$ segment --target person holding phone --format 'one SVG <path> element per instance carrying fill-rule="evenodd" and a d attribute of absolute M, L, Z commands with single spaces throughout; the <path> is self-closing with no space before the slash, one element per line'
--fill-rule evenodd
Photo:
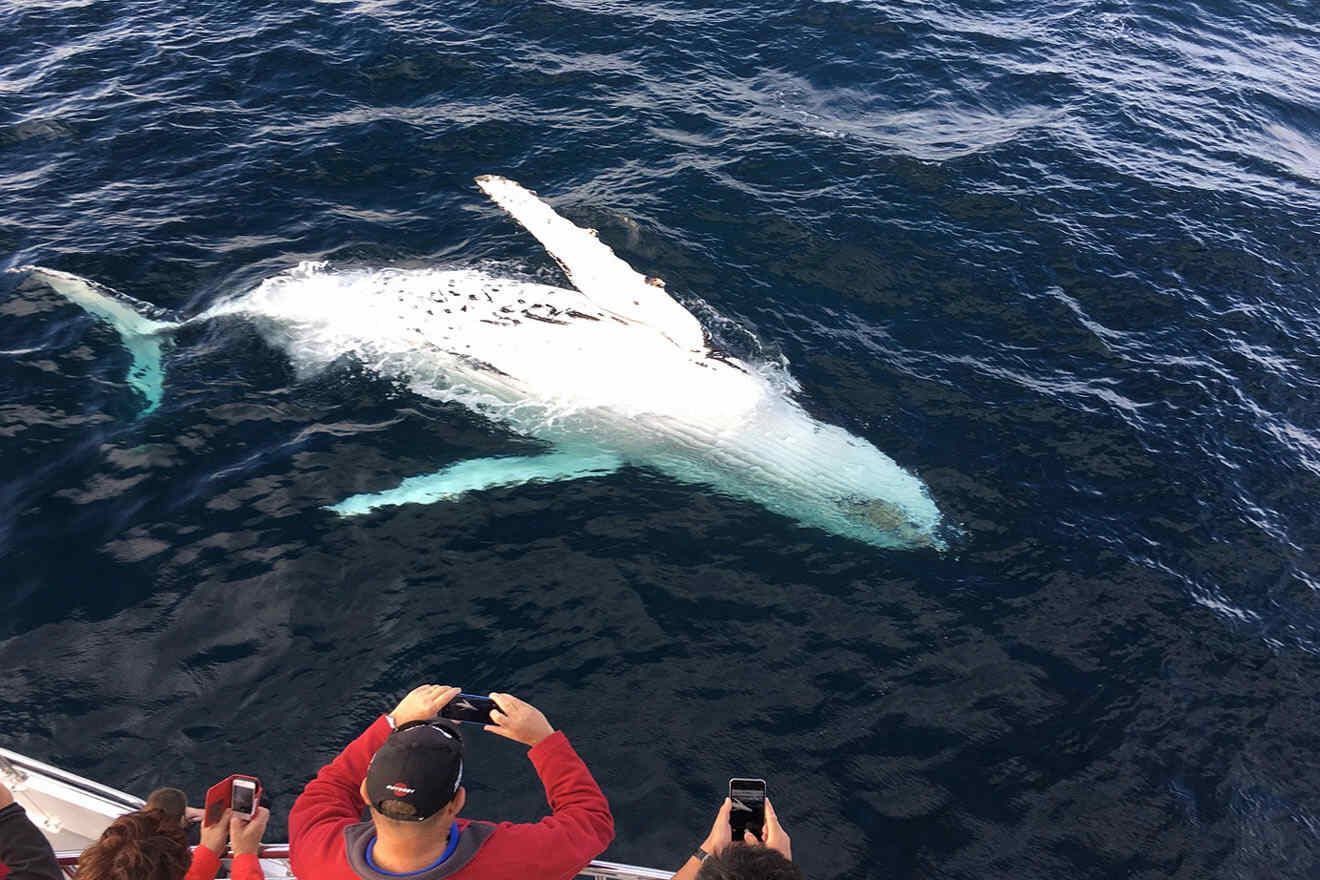
<path fill-rule="evenodd" d="M 190 865 L 185 880 L 214 880 L 227 845 L 232 852 L 231 877 L 235 880 L 262 880 L 263 874 L 259 860 L 260 843 L 270 816 L 269 808 L 255 807 L 241 815 L 230 809 L 225 811 L 218 822 L 210 826 L 203 824 L 201 830 L 201 844 L 193 850 Z"/>
<path fill-rule="evenodd" d="M 761 780 L 735 780 L 730 781 L 731 797 L 726 797 L 706 838 L 678 872 L 674 874 L 672 880 L 803 880 L 804 876 L 800 868 L 792 862 L 791 840 L 779 821 L 769 798 L 764 796 L 765 788 Z M 740 790 L 736 784 L 759 782 L 763 806 L 763 838 L 757 839 L 747 818 L 734 815 L 735 797 L 755 789 L 750 785 Z M 736 827 L 741 830 L 741 837 L 736 839 L 733 833 Z"/>
<path fill-rule="evenodd" d="M 530 880 L 570 880 L 613 839 L 613 820 L 605 796 L 562 732 L 554 730 L 539 709 L 509 694 L 493 693 L 487 698 L 472 697 L 451 686 L 425 685 L 413 690 L 387 715 L 381 716 L 308 784 L 292 808 L 289 819 L 291 867 L 297 876 L 329 880 L 388 880 L 404 874 L 415 880 L 480 880 L 515 877 Z M 456 718 L 529 747 L 528 756 L 544 787 L 553 814 L 531 824 L 478 822 L 458 817 L 465 805 L 463 736 Z M 447 713 L 457 718 L 440 717 L 450 702 L 458 699 L 467 704 Z M 369 806 L 369 821 L 360 819 Z"/>
<path fill-rule="evenodd" d="M 77 869 L 77 880 L 214 880 L 227 844 L 233 853 L 230 876 L 236 880 L 263 880 L 258 854 L 260 841 L 270 815 L 267 809 L 259 808 L 251 819 L 242 819 L 225 810 L 223 821 L 201 828 L 201 846 L 190 852 L 187 834 L 179 818 L 155 808 L 126 813 L 111 823 L 98 840 L 80 854 Z"/>

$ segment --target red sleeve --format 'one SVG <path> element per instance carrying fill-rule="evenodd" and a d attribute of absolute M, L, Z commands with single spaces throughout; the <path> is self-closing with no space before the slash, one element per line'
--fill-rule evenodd
<path fill-rule="evenodd" d="M 9 876 L 9 868 L 0 861 L 0 880 L 3 880 Z"/>
<path fill-rule="evenodd" d="M 614 836 L 613 819 L 606 799 L 586 766 L 560 730 L 529 750 L 529 757 L 544 786 L 553 813 L 535 824 L 501 825 L 500 831 L 486 846 L 501 841 L 497 851 L 489 854 L 501 863 L 500 871 L 508 876 L 538 876 L 548 880 L 573 878 L 589 862 L 605 850 Z"/>
<path fill-rule="evenodd" d="M 231 862 L 230 876 L 232 880 L 264 880 L 264 874 L 261 867 L 258 855 L 250 853 L 245 853 L 234 857 Z"/>
<path fill-rule="evenodd" d="M 372 756 L 392 732 L 383 714 L 332 762 L 322 768 L 315 778 L 309 782 L 291 809 L 288 822 L 291 866 L 296 876 L 314 878 L 321 875 L 319 867 L 331 861 L 343 862 L 345 855 L 342 832 L 345 827 L 360 821 L 365 804 L 358 789 L 364 779 Z"/>
<path fill-rule="evenodd" d="M 202 844 L 193 849 L 191 865 L 184 880 L 214 880 L 221 864 L 220 858 L 207 847 Z M 230 875 L 233 880 L 264 880 L 264 875 L 260 865 L 258 856 L 254 854 L 243 854 L 232 858 Z"/>
<path fill-rule="evenodd" d="M 184 880 L 214 880 L 220 866 L 220 860 L 217 854 L 213 852 L 205 845 L 199 845 L 193 849 L 190 867 Z"/>

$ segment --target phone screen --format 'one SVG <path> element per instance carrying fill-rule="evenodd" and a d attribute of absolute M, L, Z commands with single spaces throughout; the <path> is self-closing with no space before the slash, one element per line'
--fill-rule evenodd
<path fill-rule="evenodd" d="M 459 721 L 480 724 L 492 724 L 490 712 L 498 708 L 491 698 L 461 693 L 441 709 L 440 716 Z"/>
<path fill-rule="evenodd" d="M 730 818 L 732 837 L 735 842 L 742 842 L 744 830 L 749 830 L 759 839 L 763 839 L 764 817 L 764 807 L 766 792 L 765 780 L 733 778 L 729 782 L 729 797 L 732 803 Z"/>
<path fill-rule="evenodd" d="M 232 790 L 231 807 L 234 812 L 242 816 L 251 816 L 255 811 L 255 785 L 249 781 L 239 779 L 233 782 Z"/>

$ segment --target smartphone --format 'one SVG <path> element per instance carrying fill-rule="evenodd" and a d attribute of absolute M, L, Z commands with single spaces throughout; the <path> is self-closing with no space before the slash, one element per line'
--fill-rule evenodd
<path fill-rule="evenodd" d="M 207 827 L 213 826 L 220 821 L 226 809 L 232 809 L 235 813 L 248 818 L 255 814 L 260 798 L 261 787 L 258 778 L 236 774 L 228 777 L 210 788 L 207 792 L 204 804 L 204 814 L 202 824 Z"/>
<path fill-rule="evenodd" d="M 732 803 L 730 814 L 731 833 L 734 842 L 742 842 L 744 838 L 744 830 L 750 830 L 759 840 L 763 840 L 766 790 L 766 783 L 763 779 L 733 778 L 729 780 L 729 797 Z"/>
<path fill-rule="evenodd" d="M 235 777 L 232 783 L 230 806 L 234 814 L 242 818 L 249 819 L 255 814 L 257 807 L 257 795 L 258 785 L 255 779 L 244 777 Z"/>
<path fill-rule="evenodd" d="M 490 713 L 498 708 L 494 701 L 488 697 L 461 693 L 441 709 L 440 716 L 448 719 L 477 724 L 493 724 Z"/>

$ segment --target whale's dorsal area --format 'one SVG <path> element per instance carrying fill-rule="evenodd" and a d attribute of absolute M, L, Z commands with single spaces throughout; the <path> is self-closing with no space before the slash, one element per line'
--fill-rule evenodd
<path fill-rule="evenodd" d="M 561 216 L 534 194 L 515 182 L 495 175 L 484 175 L 475 179 L 484 192 L 531 233 L 560 264 L 574 286 L 599 306 L 619 316 L 645 324 L 664 335 L 681 348 L 694 352 L 703 352 L 707 349 L 704 330 L 694 316 L 667 294 L 658 279 L 648 280 L 620 258 L 590 230 L 581 228 Z"/>

